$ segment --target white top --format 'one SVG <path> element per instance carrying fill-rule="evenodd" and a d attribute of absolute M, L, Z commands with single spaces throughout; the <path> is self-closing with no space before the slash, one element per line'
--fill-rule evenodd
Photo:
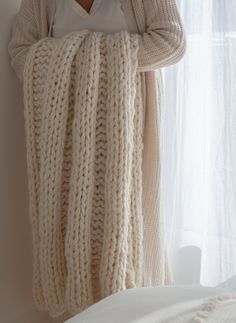
<path fill-rule="evenodd" d="M 56 10 L 54 18 L 52 29 L 52 35 L 56 38 L 61 37 L 70 32 L 78 30 L 87 29 L 94 31 L 100 31 L 108 33 L 112 33 L 117 32 L 123 30 L 128 30 L 128 26 L 126 22 L 124 14 L 122 10 L 121 4 L 119 0 L 94 0 L 94 1 L 89 13 L 78 3 L 74 0 L 58 0 L 56 3 Z"/>

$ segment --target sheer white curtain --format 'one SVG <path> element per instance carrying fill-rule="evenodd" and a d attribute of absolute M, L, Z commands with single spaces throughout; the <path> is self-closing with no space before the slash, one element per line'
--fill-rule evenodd
<path fill-rule="evenodd" d="M 166 221 L 166 229 L 176 283 L 199 283 L 206 285 L 213 286 L 236 274 L 236 0 L 177 0 L 177 2 L 187 35 L 187 49 L 185 57 L 177 64 L 164 69 L 164 82 L 165 100 L 162 115 L 162 208 Z"/>

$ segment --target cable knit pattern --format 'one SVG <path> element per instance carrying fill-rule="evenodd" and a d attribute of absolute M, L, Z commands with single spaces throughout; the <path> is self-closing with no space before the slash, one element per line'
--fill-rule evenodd
<path fill-rule="evenodd" d="M 59 39 L 47 37 L 40 40 L 32 46 L 27 56 L 23 77 L 25 126 L 27 151 L 28 181 L 30 204 L 30 217 L 32 228 L 34 265 L 33 270 L 33 297 L 38 308 L 49 311 L 50 316 L 55 317 L 68 313 L 74 315 L 103 298 L 123 289 L 142 286 L 143 221 L 142 214 L 142 162 L 143 140 L 143 106 L 141 96 L 141 75 L 137 72 L 139 43 L 137 35 L 124 31 L 111 35 L 106 35 L 101 32 L 91 32 L 86 31 L 71 33 Z"/>
<path fill-rule="evenodd" d="M 171 267 L 165 242 L 164 223 L 164 213 L 161 209 L 161 198 L 162 194 L 161 183 L 161 111 L 163 107 L 163 98 L 161 67 L 176 63 L 183 57 L 186 46 L 186 38 L 183 24 L 175 0 L 120 0 L 129 29 L 129 33 L 136 33 L 139 38 L 138 66 L 137 71 L 141 71 L 141 89 L 143 101 L 143 111 L 145 115 L 143 138 L 144 142 L 142 170 L 143 178 L 143 201 L 144 237 L 143 286 L 155 286 L 171 283 L 172 279 Z M 54 17 L 56 0 L 21 0 L 20 7 L 12 22 L 11 36 L 9 40 L 8 49 L 11 64 L 19 79 L 22 80 L 26 56 L 32 45 L 43 38 L 52 36 L 52 28 Z M 71 146 L 69 136 L 72 119 L 72 112 L 69 112 L 68 123 L 68 133 L 65 141 L 66 145 L 63 164 L 63 192 L 61 210 L 61 227 L 63 237 L 66 229 L 66 217 L 68 205 L 68 197 L 66 193 L 69 189 L 69 181 L 71 157 Z M 92 202 L 98 213 L 102 211 L 101 196 L 97 199 Z M 100 169 L 100 178 L 96 178 L 96 185 L 101 186 L 103 175 Z M 71 93 L 69 100 L 74 101 L 72 86 L 74 83 L 71 76 Z M 103 155 L 97 151 L 96 160 Z M 101 234 L 101 231 L 93 229 L 93 235 L 95 230 L 97 235 Z M 35 104 L 41 98 L 36 99 L 36 93 L 34 93 Z M 38 65 L 38 73 L 43 72 Z M 96 271 L 96 261 L 94 261 L 94 271 Z M 37 108 L 34 115 L 37 119 Z M 95 224 L 95 213 L 92 220 Z M 95 246 L 93 241 L 93 251 Z"/>

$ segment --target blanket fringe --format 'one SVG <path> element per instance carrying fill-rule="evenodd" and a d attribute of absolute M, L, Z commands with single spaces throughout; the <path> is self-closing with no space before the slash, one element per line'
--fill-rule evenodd
<path fill-rule="evenodd" d="M 191 322 L 194 323 L 204 323 L 208 321 L 206 321 L 214 311 L 220 307 L 225 301 L 236 299 L 236 294 L 228 293 L 223 293 L 207 299 L 202 305 L 200 310 L 196 313 L 195 317 L 193 318 Z"/>

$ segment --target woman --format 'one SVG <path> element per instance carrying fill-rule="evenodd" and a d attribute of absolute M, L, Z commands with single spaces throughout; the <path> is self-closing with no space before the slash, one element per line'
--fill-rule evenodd
<path fill-rule="evenodd" d="M 11 64 L 20 80 L 23 80 L 23 69 L 26 56 L 32 44 L 44 37 L 60 37 L 71 31 L 85 29 L 101 31 L 110 33 L 125 29 L 131 32 L 139 34 L 138 70 L 142 75 L 142 94 L 144 105 L 145 122 L 144 127 L 143 176 L 143 205 L 144 227 L 144 267 L 143 286 L 150 286 L 171 283 L 171 276 L 166 255 L 165 241 L 162 216 L 160 210 L 160 177 L 159 138 L 161 92 L 162 81 L 160 68 L 177 62 L 184 56 L 186 44 L 185 35 L 175 0 L 22 0 L 19 12 L 15 15 L 12 27 L 12 35 L 8 48 L 11 59 Z"/>

